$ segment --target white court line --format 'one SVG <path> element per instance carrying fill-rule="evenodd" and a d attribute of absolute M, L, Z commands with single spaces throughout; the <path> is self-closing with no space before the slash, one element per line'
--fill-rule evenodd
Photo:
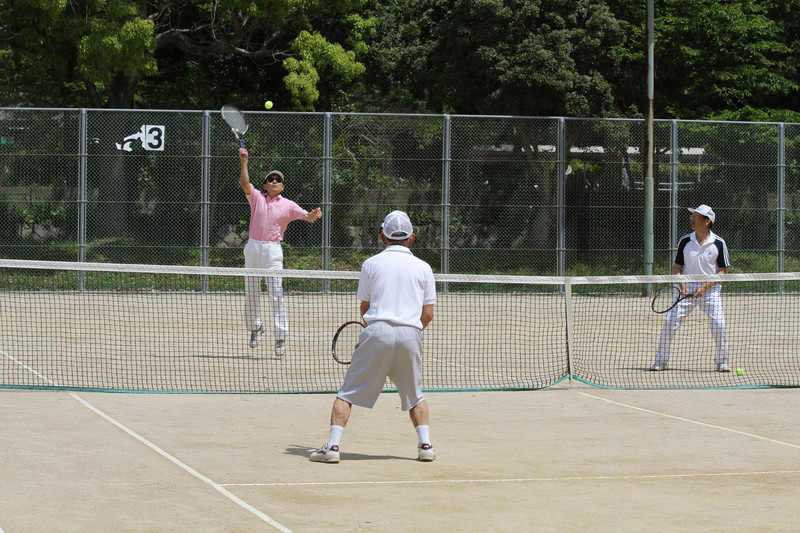
<path fill-rule="evenodd" d="M 30 367 L 6 352 L 0 351 L 0 355 L 1 354 L 10 360 L 41 379 L 47 382 L 53 386 L 59 386 L 57 382 L 54 381 L 43 375 L 31 367 Z"/>
<path fill-rule="evenodd" d="M 646 409 L 618 402 L 583 392 L 579 394 L 620 406 L 639 411 L 674 419 L 710 428 L 729 432 L 781 445 L 787 446 L 793 448 L 800 449 L 800 445 L 785 442 L 725 427 L 706 423 L 686 418 L 659 412 Z"/>
<path fill-rule="evenodd" d="M 207 484 L 232 501 L 245 509 L 276 529 L 284 533 L 291 533 L 291 530 L 276 521 L 264 513 L 245 502 L 211 479 L 201 474 L 192 468 L 171 455 L 159 447 L 133 431 L 103 412 L 98 409 L 74 393 L 69 394 L 86 407 L 123 431 L 136 439 L 193 476 Z"/>
<path fill-rule="evenodd" d="M 401 485 L 424 484 L 461 484 L 474 483 L 478 484 L 536 482 L 590 481 L 605 480 L 659 479 L 680 478 L 691 478 L 737 476 L 772 475 L 779 475 L 800 474 L 800 470 L 781 471 L 731 472 L 725 473 L 698 473 L 676 474 L 632 475 L 608 476 L 590 476 L 527 478 L 475 479 L 453 480 L 420 480 L 398 481 L 350 481 L 328 482 L 299 482 L 220 484 L 224 486 L 267 487 L 292 486 L 327 486 L 350 485 Z"/>

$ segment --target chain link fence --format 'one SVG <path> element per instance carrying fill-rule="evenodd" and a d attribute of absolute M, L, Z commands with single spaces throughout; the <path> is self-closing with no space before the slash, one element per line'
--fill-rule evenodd
<path fill-rule="evenodd" d="M 380 250 L 379 229 L 384 215 L 395 208 L 409 212 L 417 233 L 415 253 L 431 263 L 437 272 L 540 275 L 638 274 L 642 272 L 644 212 L 643 176 L 645 124 L 643 120 L 434 115 L 247 112 L 250 127 L 244 139 L 250 153 L 250 172 L 256 185 L 269 169 L 280 169 L 286 177 L 285 195 L 307 209 L 322 206 L 324 215 L 320 223 L 291 223 L 284 242 L 286 268 L 356 270 L 364 258 Z M 247 238 L 249 207 L 239 184 L 238 145 L 217 112 L 0 108 L 0 257 L 16 259 L 243 267 L 242 247 Z M 671 120 L 655 122 L 655 273 L 669 273 L 678 238 L 689 231 L 687 207 L 708 203 L 718 214 L 714 230 L 729 242 L 734 272 L 800 271 L 800 124 L 708 122 Z"/>

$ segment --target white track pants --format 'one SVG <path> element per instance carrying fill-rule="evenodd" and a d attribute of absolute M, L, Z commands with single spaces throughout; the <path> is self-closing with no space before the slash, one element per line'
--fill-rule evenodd
<path fill-rule="evenodd" d="M 709 316 L 709 327 L 716 346 L 715 364 L 729 363 L 727 332 L 722 303 L 720 286 L 716 285 L 705 293 L 702 297 L 685 299 L 667 313 L 661 332 L 656 355 L 656 363 L 666 362 L 669 358 L 671 343 L 677 331 L 681 326 L 686 317 L 698 306 Z M 690 292 L 702 285 L 686 283 L 687 288 Z"/>
<path fill-rule="evenodd" d="M 250 238 L 244 247 L 245 267 L 275 270 L 283 270 L 283 254 L 280 241 L 258 241 Z M 285 340 L 288 332 L 288 320 L 283 298 L 282 278 L 277 276 L 266 276 L 265 279 L 271 304 L 274 322 L 274 334 L 276 339 Z M 262 325 L 260 300 L 261 292 L 261 277 L 245 277 L 246 300 L 245 305 L 245 323 L 248 330 L 258 329 Z"/>

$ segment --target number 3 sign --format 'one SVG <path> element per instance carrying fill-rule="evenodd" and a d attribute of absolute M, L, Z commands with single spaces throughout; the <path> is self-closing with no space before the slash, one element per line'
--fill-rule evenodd
<path fill-rule="evenodd" d="M 143 149 L 150 151 L 163 151 L 165 142 L 165 126 L 161 125 L 143 125 L 139 131 L 124 138 L 122 143 L 115 143 L 118 150 L 128 151 L 132 151 L 131 143 L 135 140 L 139 140 Z"/>

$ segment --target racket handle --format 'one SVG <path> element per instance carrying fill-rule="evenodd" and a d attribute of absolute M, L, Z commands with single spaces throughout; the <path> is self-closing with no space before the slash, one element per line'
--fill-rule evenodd
<path fill-rule="evenodd" d="M 238 139 L 240 148 L 244 148 L 244 144 L 242 139 L 240 138 Z"/>

